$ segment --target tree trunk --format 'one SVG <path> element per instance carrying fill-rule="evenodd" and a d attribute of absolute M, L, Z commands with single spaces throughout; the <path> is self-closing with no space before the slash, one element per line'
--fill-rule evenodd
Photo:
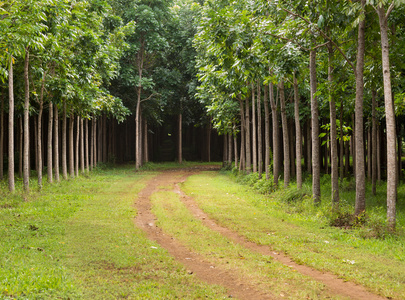
<path fill-rule="evenodd" d="M 104 115 L 101 120 L 102 120 L 102 128 L 103 126 L 102 135 L 102 145 L 103 143 L 102 150 L 102 160 L 105 164 L 108 160 L 108 156 L 107 137 L 107 119 L 106 115 Z"/>
<path fill-rule="evenodd" d="M 246 148 L 246 171 L 248 174 L 251 173 L 251 147 L 251 141 L 250 126 L 250 122 L 249 103 L 249 97 L 246 97 L 245 114 L 245 128 L 246 136 L 245 134 Z"/>
<path fill-rule="evenodd" d="M 143 132 L 144 140 L 144 148 L 143 152 L 144 156 L 144 162 L 149 162 L 149 151 L 148 144 L 149 146 L 148 137 L 148 126 L 147 121 L 145 118 L 143 121 L 143 128 L 144 134 Z M 181 145 L 180 144 L 182 150 L 182 143 Z M 182 134 L 182 132 L 180 136 L 181 138 Z M 181 152 L 181 156 L 182 158 L 182 154 Z M 182 119 L 181 122 L 182 124 Z"/>
<path fill-rule="evenodd" d="M 316 74 L 316 51 L 311 49 L 310 54 L 310 75 L 311 97 L 311 114 L 312 136 L 312 188 L 314 203 L 317 204 L 320 202 L 321 193 L 320 186 L 320 152 L 319 137 L 318 102 L 316 94 L 317 87 Z"/>
<path fill-rule="evenodd" d="M 84 175 L 85 171 L 85 152 L 84 147 L 85 149 L 84 140 L 85 140 L 84 133 L 84 123 L 83 118 L 80 118 L 80 159 L 80 167 L 82 175 Z"/>
<path fill-rule="evenodd" d="M 364 81 L 364 64 L 365 42 L 365 18 L 359 22 L 358 29 L 357 63 L 356 66 L 356 90 L 355 113 L 355 167 L 356 189 L 355 212 L 356 216 L 364 212 L 366 208 L 365 197 L 365 174 L 364 151 L 363 118 L 363 103 Z M 366 0 L 361 0 L 363 10 L 365 5 Z"/>
<path fill-rule="evenodd" d="M 182 115 L 183 114 L 179 113 L 178 118 L 178 154 L 177 159 L 179 164 L 182 164 Z"/>
<path fill-rule="evenodd" d="M 259 80 L 257 83 L 257 117 L 258 131 L 257 129 L 258 135 L 258 168 L 259 178 L 263 177 L 262 176 L 263 170 L 263 161 L 262 163 L 263 153 L 262 131 L 262 127 L 261 100 L 261 84 Z"/>
<path fill-rule="evenodd" d="M 74 116 L 73 112 L 72 112 L 69 119 L 69 174 L 71 178 L 74 178 L 75 177 L 74 166 Z"/>
<path fill-rule="evenodd" d="M 301 159 L 302 155 L 301 150 L 302 142 L 301 133 L 301 129 L 299 115 L 299 95 L 297 79 L 294 71 L 293 85 L 294 83 L 294 107 L 295 119 L 296 141 L 296 174 L 297 188 L 300 189 L 302 188 L 302 168 Z"/>
<path fill-rule="evenodd" d="M 282 78 L 278 85 L 280 98 L 280 106 L 282 123 L 283 139 L 284 164 L 284 186 L 286 189 L 289 185 L 290 177 L 290 151 L 289 144 L 288 125 L 286 113 L 285 103 L 284 82 Z"/>
<path fill-rule="evenodd" d="M 66 100 L 64 100 L 63 103 L 63 112 L 62 131 L 62 173 L 63 179 L 67 180 L 68 177 L 67 172 L 67 115 Z"/>
<path fill-rule="evenodd" d="M 228 134 L 228 166 L 231 167 L 232 163 L 232 157 L 233 143 L 232 132 L 231 130 Z"/>
<path fill-rule="evenodd" d="M 4 178 L 4 153 L 4 93 L 2 90 L 1 97 L 0 119 L 0 180 L 3 180 Z"/>
<path fill-rule="evenodd" d="M 18 119 L 18 144 L 19 162 L 19 166 L 18 175 L 21 179 L 22 178 L 23 172 L 23 134 L 24 136 L 23 127 L 23 120 L 20 116 Z"/>
<path fill-rule="evenodd" d="M 377 137 L 376 106 L 376 89 L 372 89 L 372 138 L 371 136 L 372 143 L 371 147 L 372 151 L 372 157 L 371 161 L 372 165 L 371 167 L 372 183 L 372 191 L 373 195 L 376 195 L 377 170 Z"/>
<path fill-rule="evenodd" d="M 265 123 L 265 164 L 266 180 L 269 180 L 270 176 L 270 167 L 269 169 L 270 163 L 270 137 L 269 110 L 269 106 L 268 101 L 269 103 L 268 94 L 268 87 L 269 86 L 265 85 L 264 90 L 264 103 Z"/>
<path fill-rule="evenodd" d="M 238 168 L 238 146 L 236 132 L 235 124 L 233 124 L 233 130 L 232 134 L 233 138 L 234 149 L 235 169 Z"/>
<path fill-rule="evenodd" d="M 269 99 L 271 107 L 272 115 L 272 127 L 273 135 L 272 133 L 273 145 L 273 180 L 275 185 L 278 186 L 278 180 L 280 168 L 279 159 L 279 147 L 278 126 L 277 101 L 276 100 L 275 101 L 273 83 L 269 83 Z"/>
<path fill-rule="evenodd" d="M 397 198 L 396 169 L 396 130 L 394 104 L 392 95 L 390 71 L 389 52 L 388 26 L 387 21 L 391 6 L 388 10 L 387 16 L 383 3 L 376 8 L 379 18 L 381 40 L 382 58 L 384 89 L 384 96 L 386 120 L 387 144 L 387 219 L 388 225 L 391 230 L 395 230 L 396 222 L 396 204 Z"/>
<path fill-rule="evenodd" d="M 252 144 L 252 150 L 253 172 L 256 173 L 257 171 L 257 132 L 256 113 L 256 107 L 255 90 L 255 86 L 252 82 L 251 90 L 252 88 L 252 140 L 251 138 Z"/>
<path fill-rule="evenodd" d="M 42 125 L 43 105 L 43 91 L 44 85 L 41 89 L 41 93 L 39 107 L 38 116 L 37 141 L 37 145 L 38 153 L 37 151 L 38 159 L 38 185 L 41 190 L 42 186 L 42 172 L 43 168 L 42 149 Z"/>
<path fill-rule="evenodd" d="M 371 137 L 371 128 L 368 128 L 367 131 L 367 178 L 370 179 L 371 179 L 371 163 L 372 165 L 371 156 L 371 142 L 372 144 Z"/>
<path fill-rule="evenodd" d="M 80 118 L 81 117 L 77 116 L 76 121 L 76 139 L 75 156 L 75 174 L 77 178 L 79 175 L 79 154 L 80 136 Z"/>
<path fill-rule="evenodd" d="M 103 132 L 102 117 L 101 115 L 97 121 L 98 130 L 97 135 L 97 143 L 95 144 L 97 148 L 97 153 L 96 162 L 102 162 L 103 160 L 102 154 L 103 148 L 103 137 L 102 139 Z"/>
<path fill-rule="evenodd" d="M 8 140 L 9 140 L 8 147 L 8 185 L 10 193 L 15 191 L 14 165 L 14 93 L 13 70 L 13 64 L 14 62 L 12 57 L 10 57 L 9 66 L 9 114 L 8 135 L 9 133 Z"/>
<path fill-rule="evenodd" d="M 24 66 L 24 87 L 25 91 L 24 104 L 24 148 L 23 153 L 24 151 L 23 160 L 23 182 L 24 190 L 28 192 L 29 190 L 29 178 L 30 174 L 29 159 L 29 153 L 30 155 L 29 146 L 29 92 L 30 94 L 29 85 L 29 51 L 26 47 L 26 54 Z"/>
<path fill-rule="evenodd" d="M 55 180 L 56 182 L 60 182 L 59 171 L 59 121 L 58 108 L 56 104 L 54 106 L 54 168 Z"/>
<path fill-rule="evenodd" d="M 337 134 L 336 109 L 335 100 L 333 94 L 332 88 L 333 82 L 333 67 L 332 63 L 333 57 L 333 47 L 329 42 L 328 47 L 328 71 L 329 93 L 330 115 L 330 136 L 331 158 L 331 183 L 332 205 L 334 209 L 338 209 L 339 205 L 339 186 L 338 163 L 338 157 Z M 328 164 L 327 160 L 325 164 Z"/>
<path fill-rule="evenodd" d="M 49 183 L 53 183 L 53 168 L 52 170 L 53 162 L 52 160 L 53 154 L 52 144 L 53 140 L 52 141 L 53 133 L 53 103 L 49 101 L 49 110 L 48 131 L 48 139 L 47 144 L 48 148 L 47 155 L 47 178 Z"/>
<path fill-rule="evenodd" d="M 340 144 L 339 142 L 340 150 L 340 181 L 343 182 L 344 172 L 344 163 L 343 159 L 344 149 L 344 140 L 343 135 L 344 137 L 343 128 L 343 102 L 341 102 L 340 107 Z M 343 101 L 343 99 L 340 100 Z M 346 159 L 347 161 L 347 156 Z"/>
<path fill-rule="evenodd" d="M 246 160 L 245 145 L 246 141 L 245 136 L 246 136 L 245 119 L 245 114 L 244 110 L 243 101 L 239 98 L 240 109 L 241 125 L 241 143 L 240 158 L 240 162 L 239 171 L 246 170 Z"/>
<path fill-rule="evenodd" d="M 90 170 L 89 165 L 89 131 L 88 120 L 86 117 L 85 122 L 85 165 L 86 171 L 88 174 Z"/>

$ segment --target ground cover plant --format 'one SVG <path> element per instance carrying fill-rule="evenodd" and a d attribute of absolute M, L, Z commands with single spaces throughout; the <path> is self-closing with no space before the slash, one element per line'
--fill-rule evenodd
<path fill-rule="evenodd" d="M 330 226 L 330 214 L 326 204 L 316 207 L 309 196 L 297 193 L 294 188 L 278 190 L 270 195 L 262 195 L 252 191 L 252 185 L 241 185 L 226 175 L 205 173 L 190 177 L 183 185 L 183 189 L 190 195 L 194 197 L 201 207 L 214 219 L 219 223 L 236 231 L 245 236 L 250 240 L 260 244 L 269 245 L 276 251 L 281 251 L 287 254 L 297 262 L 308 265 L 320 270 L 330 271 L 345 279 L 364 285 L 370 290 L 383 296 L 401 299 L 405 297 L 404 279 L 405 267 L 404 257 L 405 237 L 401 234 L 385 234 L 383 238 L 376 238 L 372 235 L 366 236 L 365 232 L 374 230 L 366 227 L 344 229 Z M 376 207 L 373 214 L 377 214 L 378 209 Z M 375 221 L 375 215 L 369 218 Z M 400 226 L 397 232 L 402 232 Z M 398 220 L 402 220 L 401 214 Z"/>
<path fill-rule="evenodd" d="M 150 172 L 135 173 L 132 167 L 121 167 L 117 169 L 106 169 L 93 172 L 91 176 L 67 181 L 54 185 L 45 185 L 42 191 L 32 191 L 27 195 L 18 191 L 14 194 L 1 194 L 0 207 L 0 299 L 107 299 L 115 299 L 119 298 L 136 299 L 154 298 L 167 299 L 181 298 L 186 299 L 213 298 L 224 293 L 223 288 L 204 284 L 193 277 L 164 250 L 148 239 L 142 231 L 134 226 L 133 219 L 136 213 L 133 203 L 146 180 L 156 173 Z"/>

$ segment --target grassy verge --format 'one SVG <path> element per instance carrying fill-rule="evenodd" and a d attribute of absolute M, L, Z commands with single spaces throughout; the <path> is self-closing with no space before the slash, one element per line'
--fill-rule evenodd
<path fill-rule="evenodd" d="M 399 299 L 405 299 L 405 259 L 403 255 L 405 248 L 405 237 L 398 235 L 388 235 L 383 239 L 367 239 L 361 234 L 361 230 L 333 228 L 328 225 L 329 220 L 318 209 L 314 208 L 309 197 L 300 200 L 299 210 L 293 210 L 284 200 L 289 192 L 285 190 L 278 191 L 270 196 L 259 195 L 247 187 L 236 183 L 226 175 L 205 173 L 191 177 L 183 184 L 183 188 L 189 195 L 193 196 L 203 209 L 221 224 L 237 231 L 251 240 L 260 244 L 271 245 L 274 250 L 285 252 L 297 261 L 308 265 L 320 270 L 330 271 L 345 279 L 359 283 L 384 296 Z"/>
<path fill-rule="evenodd" d="M 213 298 L 223 293 L 223 288 L 202 284 L 170 257 L 166 251 L 147 239 L 143 232 L 135 227 L 133 222 L 136 212 L 133 205 L 146 180 L 155 174 L 151 172 L 134 173 L 129 167 L 95 172 L 89 177 L 82 177 L 64 182 L 59 185 L 46 185 L 41 192 L 35 190 L 28 195 L 17 192 L 13 195 L 4 193 L 0 201 L 0 299 L 141 299 L 184 299 Z"/>

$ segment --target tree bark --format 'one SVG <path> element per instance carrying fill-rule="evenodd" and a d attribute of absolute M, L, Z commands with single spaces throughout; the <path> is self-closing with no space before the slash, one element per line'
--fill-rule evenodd
<path fill-rule="evenodd" d="M 85 122 L 85 165 L 86 171 L 88 174 L 90 170 L 89 165 L 89 131 L 88 120 L 86 117 Z"/>
<path fill-rule="evenodd" d="M 262 176 L 263 170 L 263 164 L 262 160 L 263 156 L 263 149 L 262 132 L 262 128 L 261 99 L 261 84 L 259 80 L 257 83 L 257 126 L 258 151 L 258 168 L 259 178 L 263 177 Z"/>
<path fill-rule="evenodd" d="M 0 119 L 0 180 L 3 180 L 4 178 L 4 170 L 3 172 L 4 164 L 4 93 L 2 90 L 1 97 Z"/>
<path fill-rule="evenodd" d="M 355 113 L 355 167 L 356 189 L 355 212 L 356 216 L 364 212 L 366 208 L 365 197 L 365 168 L 364 157 L 363 112 L 363 103 L 364 81 L 364 64 L 365 42 L 365 18 L 359 22 L 358 29 L 357 61 L 356 68 L 356 90 Z M 361 3 L 364 10 L 366 0 L 361 0 Z"/>
<path fill-rule="evenodd" d="M 10 192 L 15 192 L 14 164 L 14 93 L 13 70 L 13 64 L 14 62 L 12 56 L 10 56 L 9 65 L 9 109 L 8 140 L 9 140 L 8 147 L 8 187 Z"/>
<path fill-rule="evenodd" d="M 253 172 L 256 173 L 257 171 L 257 131 L 256 112 L 256 107 L 255 90 L 255 86 L 253 82 L 251 87 L 252 91 L 252 121 L 251 126 L 252 124 L 252 140 L 251 138 L 252 146 L 252 158 Z"/>
<path fill-rule="evenodd" d="M 273 145 L 273 179 L 275 186 L 278 186 L 278 180 L 280 168 L 279 159 L 279 146 L 278 125 L 277 102 L 277 100 L 275 100 L 274 93 L 273 83 L 269 83 L 269 99 L 271 107 L 272 115 L 272 127 L 273 135 L 272 133 Z"/>
<path fill-rule="evenodd" d="M 182 115 L 183 114 L 179 113 L 178 118 L 178 154 L 177 159 L 179 164 L 182 164 Z"/>
<path fill-rule="evenodd" d="M 270 176 L 270 167 L 269 169 L 270 163 L 270 134 L 269 105 L 269 101 L 268 97 L 269 87 L 265 84 L 264 91 L 264 103 L 265 123 L 265 166 L 266 180 L 269 180 Z"/>
<path fill-rule="evenodd" d="M 333 96 L 332 86 L 333 82 L 333 49 L 331 44 L 329 42 L 328 47 L 328 71 L 329 93 L 330 115 L 330 136 L 331 158 L 331 183 L 332 205 L 335 210 L 339 208 L 339 186 L 338 163 L 338 157 L 337 134 L 336 109 L 335 100 Z M 327 160 L 325 164 L 328 164 Z"/>
<path fill-rule="evenodd" d="M 83 118 L 80 117 L 80 159 L 80 167 L 82 175 L 84 175 L 85 171 L 85 147 L 84 142 L 85 138 L 84 135 L 84 123 Z"/>
<path fill-rule="evenodd" d="M 246 97 L 245 114 L 245 128 L 246 154 L 246 171 L 248 174 L 251 173 L 252 162 L 251 159 L 251 143 L 250 124 L 250 116 L 249 109 L 250 111 L 249 101 L 249 97 Z"/>
<path fill-rule="evenodd" d="M 232 163 L 232 157 L 233 143 L 232 132 L 231 130 L 228 134 L 228 166 L 231 167 Z"/>
<path fill-rule="evenodd" d="M 52 146 L 53 138 L 53 103 L 49 101 L 49 109 L 48 130 L 48 139 L 47 144 L 48 148 L 47 155 L 47 179 L 49 183 L 53 183 L 53 168 L 52 170 L 53 162 L 52 160 L 53 156 L 53 150 Z"/>
<path fill-rule="evenodd" d="M 397 168 L 396 159 L 396 133 L 395 114 L 392 93 L 390 72 L 389 51 L 388 26 L 387 20 L 391 7 L 388 10 L 387 16 L 383 3 L 376 7 L 379 19 L 381 40 L 382 58 L 384 89 L 384 96 L 386 120 L 387 142 L 387 219 L 388 225 L 391 230 L 395 230 L 396 222 L 396 203 L 397 199 L 396 166 Z"/>
<path fill-rule="evenodd" d="M 42 186 L 42 172 L 43 168 L 42 147 L 42 124 L 43 106 L 43 102 L 45 87 L 45 73 L 42 80 L 41 88 L 39 104 L 38 118 L 37 139 L 37 146 L 38 152 L 37 150 L 38 160 L 38 185 L 41 190 Z"/>
<path fill-rule="evenodd" d="M 241 127 L 241 141 L 240 160 L 239 171 L 246 170 L 246 157 L 245 148 L 246 150 L 245 144 L 246 140 L 245 138 L 246 134 L 245 121 L 245 114 L 244 110 L 243 101 L 239 98 L 240 109 Z"/>
<path fill-rule="evenodd" d="M 234 149 L 235 169 L 238 168 L 238 146 L 236 133 L 235 130 L 236 132 L 235 124 L 233 124 L 233 133 L 232 131 L 233 141 Z"/>
<path fill-rule="evenodd" d="M 107 138 L 107 118 L 105 114 L 102 118 L 102 128 L 103 126 L 102 135 L 102 145 L 103 143 L 102 150 L 102 159 L 104 163 L 107 163 L 108 161 L 108 155 Z"/>
<path fill-rule="evenodd" d="M 68 177 L 67 172 L 67 115 L 66 100 L 64 100 L 63 103 L 63 111 L 62 130 L 62 173 L 63 179 L 67 180 Z"/>
<path fill-rule="evenodd" d="M 30 173 L 29 160 L 29 152 L 30 154 L 29 147 L 29 92 L 30 94 L 29 85 L 29 52 L 28 48 L 25 49 L 26 55 L 24 65 L 24 87 L 25 91 L 24 104 L 24 146 L 23 153 L 24 151 L 23 160 L 23 183 L 24 189 L 27 193 L 29 190 L 29 177 Z"/>
<path fill-rule="evenodd" d="M 23 138 L 24 134 L 23 129 L 23 120 L 20 116 L 18 119 L 18 144 L 19 162 L 19 166 L 18 175 L 21 179 L 22 178 L 23 172 Z"/>
<path fill-rule="evenodd" d="M 75 156 L 75 174 L 77 178 L 79 175 L 79 155 L 80 137 L 80 118 L 81 117 L 77 116 L 76 121 L 76 139 Z"/>
<path fill-rule="evenodd" d="M 340 150 L 340 181 L 343 182 L 344 172 L 344 163 L 343 159 L 344 151 L 344 142 L 343 123 L 343 104 L 341 101 L 340 106 L 340 144 L 339 142 Z M 340 100 L 343 101 L 343 99 Z"/>
<path fill-rule="evenodd" d="M 71 178 L 74 178 L 75 177 L 74 166 L 74 116 L 73 112 L 72 112 L 69 119 L 69 174 Z"/>
<path fill-rule="evenodd" d="M 297 188 L 300 189 L 302 188 L 302 168 L 301 159 L 302 155 L 301 151 L 302 143 L 301 130 L 299 114 L 299 97 L 298 84 L 297 79 L 294 71 L 293 85 L 294 83 L 294 107 L 295 119 L 296 141 L 296 174 Z"/>
<path fill-rule="evenodd" d="M 319 122 L 318 117 L 319 113 L 318 108 L 318 102 L 316 94 L 317 87 L 316 74 L 316 51 L 311 49 L 310 54 L 310 75 L 311 97 L 311 114 L 312 136 L 312 188 L 314 203 L 317 204 L 320 202 L 321 193 L 320 186 L 320 159 L 319 126 Z"/>
<path fill-rule="evenodd" d="M 280 105 L 282 124 L 283 137 L 284 171 L 284 186 L 286 189 L 289 185 L 290 179 L 290 151 L 289 144 L 288 125 L 286 113 L 285 102 L 284 83 L 283 79 L 281 79 L 278 85 L 280 98 Z"/>
<path fill-rule="evenodd" d="M 372 138 L 371 136 L 372 143 L 371 147 L 372 151 L 372 157 L 371 161 L 372 165 L 371 167 L 372 183 L 372 191 L 373 195 L 376 195 L 377 170 L 377 137 L 376 106 L 376 89 L 372 89 Z"/>
<path fill-rule="evenodd" d="M 55 180 L 56 182 L 60 182 L 59 165 L 59 118 L 58 107 L 55 103 L 54 108 L 54 168 Z"/>

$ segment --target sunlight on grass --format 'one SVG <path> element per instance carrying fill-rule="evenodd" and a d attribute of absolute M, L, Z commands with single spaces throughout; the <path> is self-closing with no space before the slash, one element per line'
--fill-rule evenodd
<path fill-rule="evenodd" d="M 277 251 L 282 251 L 286 253 L 299 263 L 304 263 L 317 269 L 330 271 L 345 279 L 365 285 L 375 292 L 379 293 L 387 297 L 405 297 L 404 276 L 405 272 L 404 251 L 404 238 L 394 237 L 388 237 L 384 240 L 368 239 L 361 238 L 356 231 L 329 227 L 323 214 L 317 214 L 314 210 L 312 215 L 304 213 L 304 206 L 299 212 L 289 211 L 291 207 L 281 200 L 287 191 L 282 190 L 269 196 L 260 195 L 233 181 L 227 176 L 207 172 L 202 174 L 191 176 L 183 185 L 184 190 L 195 199 L 204 210 L 214 219 L 225 226 L 231 228 L 255 242 L 270 246 Z M 311 199 L 304 197 L 302 205 L 312 207 Z"/>

